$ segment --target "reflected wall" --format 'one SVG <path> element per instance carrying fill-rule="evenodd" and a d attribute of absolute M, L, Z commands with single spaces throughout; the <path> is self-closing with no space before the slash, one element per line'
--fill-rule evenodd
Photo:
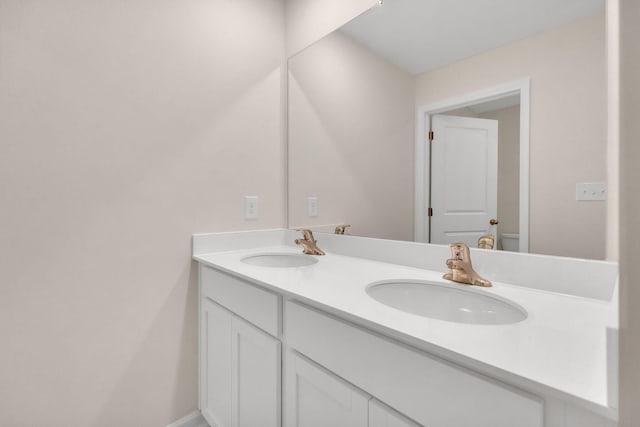
<path fill-rule="evenodd" d="M 351 232 L 361 235 L 404 240 L 413 240 L 413 210 L 414 178 L 413 165 L 415 80 L 410 74 L 372 53 L 339 32 L 334 32 L 289 60 L 289 156 L 290 160 L 289 201 L 289 226 L 319 226 L 352 223 Z M 308 217 L 307 197 L 318 197 L 318 216 Z"/>
<path fill-rule="evenodd" d="M 416 105 L 425 105 L 524 77 L 531 77 L 530 190 L 529 252 L 534 253 L 596 259 L 604 259 L 606 251 L 606 203 L 577 201 L 575 187 L 578 182 L 604 182 L 607 177 L 606 165 L 607 113 L 605 28 L 605 14 L 600 14 L 538 35 L 522 41 L 510 44 L 418 76 L 417 80 Z"/>

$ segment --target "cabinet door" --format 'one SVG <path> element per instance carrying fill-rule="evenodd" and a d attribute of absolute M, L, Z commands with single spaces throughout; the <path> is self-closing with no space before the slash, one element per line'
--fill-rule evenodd
<path fill-rule="evenodd" d="M 281 345 L 278 340 L 239 318 L 233 316 L 231 328 L 231 344 L 232 348 L 231 367 L 232 374 L 231 395 L 233 412 L 232 417 L 233 427 L 281 427 Z"/>
<path fill-rule="evenodd" d="M 232 410 L 231 393 L 232 373 L 231 369 L 232 361 L 231 333 L 232 317 L 231 313 L 207 299 L 203 299 L 201 303 L 200 328 L 200 408 L 204 417 L 211 426 L 220 427 L 230 427 Z"/>
<path fill-rule="evenodd" d="M 281 427 L 281 345 L 278 340 L 246 322 L 212 301 L 203 298 L 201 306 L 200 349 L 200 409 L 207 422 L 213 427 Z"/>
<path fill-rule="evenodd" d="M 285 418 L 285 427 L 367 427 L 368 419 L 368 401 L 370 397 L 341 379 L 295 352 L 289 351 L 286 356 L 285 363 Z"/>
<path fill-rule="evenodd" d="M 372 398 L 369 402 L 369 427 L 419 427 L 419 425 L 408 419 L 397 412 L 378 401 Z"/>

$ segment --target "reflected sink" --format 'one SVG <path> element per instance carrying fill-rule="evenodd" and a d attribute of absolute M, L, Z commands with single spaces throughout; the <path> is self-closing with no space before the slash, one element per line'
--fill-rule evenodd
<path fill-rule="evenodd" d="M 262 254 L 252 255 L 241 259 L 241 262 L 252 265 L 265 267 L 288 268 L 307 266 L 317 263 L 317 259 L 309 255 L 285 253 L 269 253 L 267 254 Z"/>
<path fill-rule="evenodd" d="M 455 286 L 466 286 L 464 285 L 452 285 L 433 282 L 406 280 L 397 280 L 393 281 L 377 282 L 369 285 L 366 290 L 372 298 L 384 304 L 409 313 L 451 322 L 475 324 L 507 324 L 516 323 L 526 319 L 527 315 L 526 311 L 518 305 L 505 299 L 472 289 L 461 289 Z"/>

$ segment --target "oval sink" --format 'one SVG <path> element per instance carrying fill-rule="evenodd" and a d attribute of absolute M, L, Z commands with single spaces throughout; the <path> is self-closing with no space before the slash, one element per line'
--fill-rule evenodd
<path fill-rule="evenodd" d="M 426 317 L 453 322 L 477 324 L 507 324 L 519 322 L 527 318 L 527 313 L 522 307 L 510 301 L 491 295 L 487 295 L 471 289 L 460 289 L 450 285 L 432 282 L 405 280 L 377 282 L 368 286 L 366 291 L 374 299 L 384 304 L 406 312 Z"/>
<path fill-rule="evenodd" d="M 317 263 L 319 261 L 310 255 L 283 253 L 271 253 L 265 254 L 252 255 L 241 259 L 242 262 L 248 264 L 257 266 L 268 267 L 287 268 L 307 266 Z"/>

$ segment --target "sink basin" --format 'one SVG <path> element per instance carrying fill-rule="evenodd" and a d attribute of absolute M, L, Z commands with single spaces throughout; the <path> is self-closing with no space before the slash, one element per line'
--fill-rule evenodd
<path fill-rule="evenodd" d="M 505 324 L 516 323 L 526 319 L 527 315 L 526 311 L 518 305 L 505 299 L 472 289 L 460 289 L 457 285 L 423 281 L 403 280 L 378 282 L 369 285 L 366 291 L 374 299 L 384 304 L 406 312 L 426 317 L 453 322 L 475 324 Z"/>
<path fill-rule="evenodd" d="M 311 265 L 317 263 L 317 259 L 310 255 L 283 253 L 271 253 L 267 254 L 262 254 L 252 255 L 241 259 L 241 262 L 252 265 L 266 267 L 286 268 L 301 267 Z"/>

